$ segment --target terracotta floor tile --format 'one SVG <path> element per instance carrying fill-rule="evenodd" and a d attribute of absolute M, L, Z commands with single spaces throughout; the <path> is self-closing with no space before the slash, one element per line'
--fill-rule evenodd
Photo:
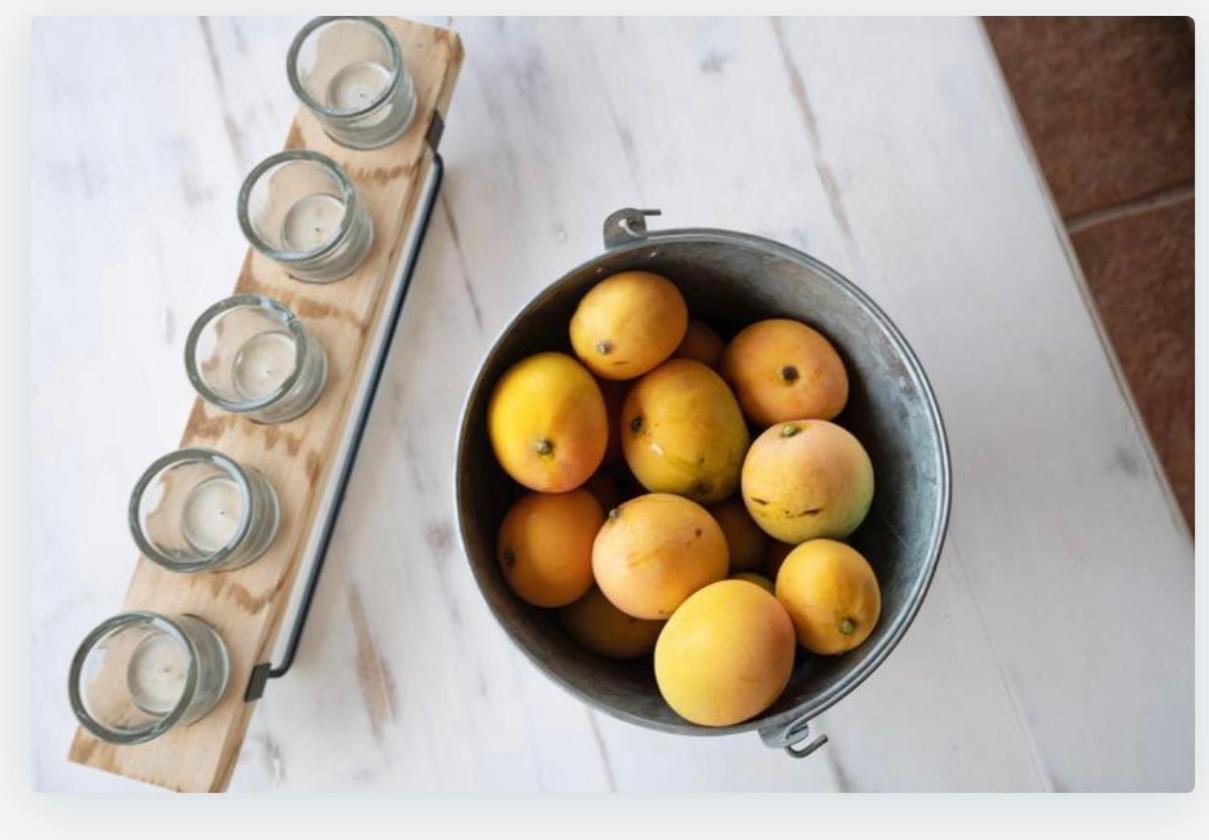
<path fill-rule="evenodd" d="M 1127 217 L 1101 222 L 1071 236 L 1102 318 L 1189 525 L 1193 523 L 1194 477 L 1194 202 L 1193 197 Z"/>
<path fill-rule="evenodd" d="M 1193 180 L 1194 55 L 1192 22 L 1186 18 L 1122 18 L 1100 17 L 1064 18 L 1014 18 L 984 18 L 987 30 L 1062 215 L 1067 218 L 1134 199 Z"/>

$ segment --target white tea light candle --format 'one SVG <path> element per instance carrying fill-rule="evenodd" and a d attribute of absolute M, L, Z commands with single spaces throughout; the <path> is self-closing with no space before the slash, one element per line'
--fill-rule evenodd
<path fill-rule="evenodd" d="M 286 269 L 292 277 L 308 282 L 327 283 L 346 277 L 360 266 L 373 244 L 373 223 L 352 182 L 336 163 L 322 154 L 307 150 L 289 150 L 269 157 L 252 169 L 241 187 L 237 209 L 240 226 L 252 247 Z"/>
<path fill-rule="evenodd" d="M 210 449 L 192 448 L 169 453 L 156 461 L 142 474 L 131 495 L 129 518 L 132 536 L 146 558 L 172 571 L 190 573 L 235 569 L 253 561 L 268 549 L 276 533 L 280 516 L 278 500 L 271 484 L 261 473 Z"/>
<path fill-rule="evenodd" d="M 326 101 L 328 106 L 334 110 L 355 111 L 362 110 L 370 106 L 392 82 L 392 71 L 376 61 L 367 60 L 347 65 L 336 73 L 328 87 Z"/>
<path fill-rule="evenodd" d="M 172 636 L 162 631 L 154 630 L 139 642 L 130 658 L 127 670 L 127 685 L 132 702 L 140 709 L 150 714 L 165 715 L 177 706 L 185 692 L 188 667 L 188 651 Z"/>
<path fill-rule="evenodd" d="M 214 475 L 198 484 L 190 491 L 182 510 L 182 533 L 189 545 L 203 554 L 213 554 L 229 544 L 238 532 L 243 508 L 240 488 L 234 481 L 222 475 Z"/>
<path fill-rule="evenodd" d="M 344 203 L 334 196 L 323 194 L 315 194 L 301 199 L 292 206 L 286 214 L 282 227 L 281 240 L 288 250 L 304 253 L 320 249 L 336 239 L 346 210 Z"/>
<path fill-rule="evenodd" d="M 193 615 L 166 615 L 145 611 L 121 613 L 101 623 L 84 638 L 71 662 L 68 685 L 69 699 L 77 719 L 93 735 L 111 743 L 134 744 L 150 741 L 176 726 L 188 725 L 204 717 L 221 699 L 227 687 L 230 669 L 229 657 L 222 639 L 210 624 Z"/>
<path fill-rule="evenodd" d="M 262 423 L 287 422 L 305 413 L 321 397 L 327 376 L 327 359 L 323 349 L 289 310 L 277 301 L 260 295 L 238 295 L 219 302 L 208 308 L 193 325 L 186 340 L 186 372 L 195 389 L 208 403 Z"/>
<path fill-rule="evenodd" d="M 338 143 L 352 148 L 371 149 L 387 145 L 402 136 L 412 121 L 416 108 L 415 86 L 397 39 L 386 25 L 373 17 L 324 17 L 311 20 L 295 37 L 287 56 L 287 74 L 292 88 L 303 103 L 317 118 L 327 134 Z"/>
<path fill-rule="evenodd" d="M 236 353 L 232 370 L 232 383 L 235 390 L 245 400 L 258 401 L 277 393 L 295 370 L 297 350 L 293 336 L 288 331 L 274 330 L 259 333 L 246 340 Z"/>

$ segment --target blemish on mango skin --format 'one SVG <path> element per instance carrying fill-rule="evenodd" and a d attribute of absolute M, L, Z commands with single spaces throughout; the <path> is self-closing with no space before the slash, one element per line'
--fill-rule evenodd
<path fill-rule="evenodd" d="M 815 516 L 822 512 L 823 508 L 818 507 L 806 509 L 797 513 L 788 514 L 789 518 L 798 518 L 808 516 Z"/>

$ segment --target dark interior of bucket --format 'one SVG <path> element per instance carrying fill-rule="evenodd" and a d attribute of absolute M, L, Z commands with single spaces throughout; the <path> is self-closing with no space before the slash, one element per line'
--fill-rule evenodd
<path fill-rule="evenodd" d="M 653 241 L 617 249 L 584 266 L 548 288 L 521 313 L 491 351 L 468 402 L 459 452 L 457 496 L 466 552 L 476 578 L 493 612 L 521 648 L 550 676 L 576 694 L 615 715 L 659 729 L 700 734 L 753 728 L 774 718 L 820 712 L 853 687 L 870 662 L 888 650 L 913 612 L 911 600 L 922 598 L 939 535 L 942 486 L 941 440 L 926 388 L 902 344 L 863 300 L 834 276 L 788 251 L 702 237 L 691 240 Z M 828 335 L 845 360 L 850 380 L 850 402 L 836 421 L 854 433 L 868 449 L 875 471 L 875 495 L 869 516 L 849 540 L 873 565 L 881 586 L 882 614 L 873 635 L 859 649 L 837 657 L 814 656 L 799 649 L 789 688 L 763 716 L 727 730 L 710 730 L 684 722 L 664 703 L 655 684 L 651 657 L 620 663 L 593 654 L 573 642 L 560 628 L 554 612 L 525 605 L 505 584 L 495 560 L 496 533 L 509 506 L 522 492 L 496 464 L 486 433 L 486 405 L 495 382 L 510 365 L 543 349 L 571 353 L 566 326 L 581 297 L 599 278 L 624 269 L 649 269 L 671 278 L 681 290 L 693 315 L 709 323 L 727 340 L 745 325 L 769 317 L 789 317 L 808 323 Z"/>

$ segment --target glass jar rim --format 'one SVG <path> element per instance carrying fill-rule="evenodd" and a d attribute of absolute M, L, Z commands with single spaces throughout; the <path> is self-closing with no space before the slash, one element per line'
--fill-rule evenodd
<path fill-rule="evenodd" d="M 348 118 L 360 117 L 374 110 L 390 97 L 398 83 L 403 63 L 402 50 L 395 36 L 378 18 L 370 16 L 320 16 L 311 20 L 295 35 L 287 54 L 287 75 L 289 83 L 295 94 L 310 110 L 327 117 Z M 386 43 L 390 53 L 392 62 L 390 81 L 367 105 L 354 109 L 334 109 L 314 99 L 307 91 L 298 74 L 297 62 L 302 46 L 313 32 L 325 25 L 342 20 L 362 22 L 372 27 Z"/>
<path fill-rule="evenodd" d="M 337 247 L 352 226 L 356 211 L 356 193 L 355 186 L 343 170 L 333 159 L 321 153 L 304 149 L 291 149 L 276 153 L 264 159 L 251 170 L 240 187 L 237 200 L 237 214 L 239 225 L 246 238 L 255 249 L 273 260 L 287 265 L 311 260 L 319 257 Z M 344 211 L 337 234 L 316 248 L 306 251 L 281 250 L 264 241 L 255 228 L 248 213 L 248 205 L 253 188 L 268 171 L 281 164 L 292 161 L 303 161 L 317 164 L 325 168 L 335 179 L 340 187 Z"/>
<path fill-rule="evenodd" d="M 95 736 L 110 743 L 137 744 L 152 740 L 172 728 L 184 715 L 196 692 L 198 681 L 197 663 L 200 655 L 193 642 L 177 623 L 163 614 L 142 610 L 119 613 L 104 621 L 87 634 L 77 649 L 70 666 L 68 691 L 70 704 L 79 723 Z M 185 686 L 180 698 L 169 713 L 145 728 L 128 731 L 111 729 L 97 720 L 88 712 L 80 691 L 80 681 L 87 656 L 97 644 L 116 630 L 128 625 L 142 622 L 151 623 L 156 629 L 168 634 L 188 651 L 189 659 Z"/>
<path fill-rule="evenodd" d="M 222 409 L 238 413 L 254 411 L 273 404 L 292 389 L 301 375 L 305 360 L 307 336 L 302 324 L 289 308 L 275 299 L 259 294 L 245 293 L 231 296 L 216 302 L 201 313 L 190 328 L 185 345 L 185 362 L 187 378 L 204 400 Z M 225 398 L 214 392 L 206 383 L 196 363 L 196 349 L 203 330 L 219 315 L 240 307 L 248 307 L 266 309 L 281 317 L 295 342 L 295 360 L 294 369 L 273 392 L 254 400 L 236 401 Z"/>
<path fill-rule="evenodd" d="M 236 461 L 215 450 L 199 447 L 177 449 L 158 458 L 140 476 L 131 493 L 128 509 L 129 525 L 135 542 L 141 553 L 149 560 L 170 571 L 187 574 L 203 571 L 217 567 L 227 560 L 249 531 L 251 522 L 251 486 L 248 474 Z M 171 559 L 155 548 L 143 533 L 139 509 L 142 498 L 152 480 L 166 468 L 196 460 L 219 465 L 238 486 L 241 502 L 240 519 L 235 533 L 223 547 L 203 559 L 182 562 Z"/>

